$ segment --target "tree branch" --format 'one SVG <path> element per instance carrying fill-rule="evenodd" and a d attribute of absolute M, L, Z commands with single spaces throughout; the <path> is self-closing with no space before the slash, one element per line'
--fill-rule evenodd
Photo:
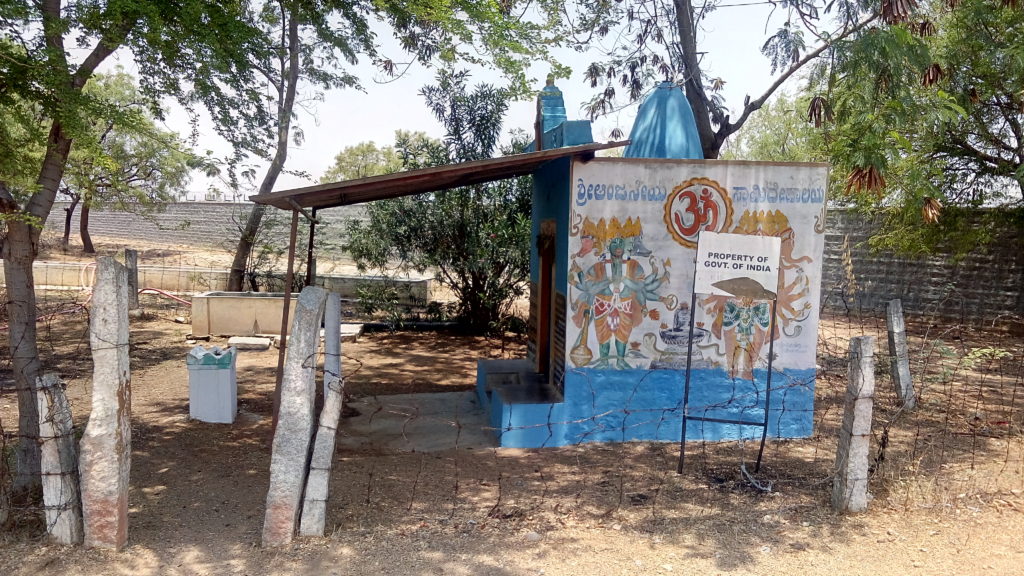
<path fill-rule="evenodd" d="M 264 77 L 268 82 L 270 84 L 277 87 L 279 83 L 279 78 L 275 77 L 267 67 L 263 63 L 256 61 L 251 62 L 252 67 Z"/>
<path fill-rule="evenodd" d="M 746 121 L 752 113 L 760 109 L 769 98 L 794 74 L 803 67 L 840 41 L 863 29 L 879 17 L 878 12 L 872 15 L 806 55 L 791 66 L 772 83 L 758 98 L 746 102 L 740 118 L 735 122 L 724 121 L 714 136 L 719 147 L 728 136 L 736 132 Z"/>
<path fill-rule="evenodd" d="M 940 152 L 943 148 L 947 148 L 947 152 L 957 151 L 960 155 L 969 157 L 975 160 L 982 166 L 987 166 L 992 175 L 1003 176 L 1012 176 L 1014 173 L 1013 167 L 1010 162 L 1003 158 L 989 153 L 979 149 L 971 144 L 959 134 L 954 134 L 950 133 L 948 137 L 948 146 L 940 146 Z"/>
<path fill-rule="evenodd" d="M 73 76 L 73 87 L 80 90 L 92 76 L 100 64 L 121 46 L 128 34 L 138 24 L 138 17 L 134 15 L 125 19 L 117 26 L 103 34 L 94 48 L 76 70 Z"/>

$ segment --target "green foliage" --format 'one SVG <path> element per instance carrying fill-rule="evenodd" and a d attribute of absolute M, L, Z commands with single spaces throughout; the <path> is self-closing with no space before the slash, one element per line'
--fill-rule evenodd
<path fill-rule="evenodd" d="M 1012 353 L 1005 349 L 997 347 L 976 347 L 971 349 L 962 357 L 962 365 L 968 369 L 973 369 L 979 366 L 983 366 L 988 363 L 1010 358 L 1012 357 Z"/>
<path fill-rule="evenodd" d="M 803 30 L 794 27 L 792 21 L 787 21 L 774 35 L 768 38 L 762 47 L 762 53 L 769 59 L 772 74 L 798 63 L 803 52 L 807 51 L 803 36 Z"/>
<path fill-rule="evenodd" d="M 85 93 L 111 103 L 119 109 L 117 118 L 94 119 L 90 137 L 80 139 L 72 151 L 65 174 L 63 192 L 80 197 L 90 207 L 108 206 L 118 210 L 145 211 L 157 203 L 173 200 L 183 189 L 197 160 L 175 133 L 158 128 L 145 106 L 131 76 L 121 71 L 111 75 L 96 75 L 85 87 Z"/>
<path fill-rule="evenodd" d="M 205 105 L 231 142 L 237 142 L 245 136 L 245 127 L 258 127 L 263 120 L 261 95 L 246 88 L 256 84 L 244 57 L 248 52 L 264 50 L 259 32 L 244 23 L 244 4 L 195 1 L 172 3 L 122 0 L 115 2 L 81 1 L 62 8 L 59 14 L 48 12 L 43 4 L 8 0 L 0 4 L 0 98 L 0 107 L 22 102 L 34 107 L 43 119 L 59 122 L 71 138 L 88 137 L 94 119 L 115 116 L 120 112 L 113 103 L 81 91 L 99 63 L 121 46 L 129 48 L 139 69 L 142 94 L 160 118 L 155 104 L 162 95 L 172 95 L 188 105 Z M 73 40 L 81 48 L 93 48 L 79 65 L 69 61 L 64 44 Z"/>
<path fill-rule="evenodd" d="M 724 4 L 734 11 L 745 5 L 717 1 L 697 2 L 690 0 L 628 0 L 566 3 L 559 0 L 545 0 L 540 3 L 545 13 L 558 22 L 559 29 L 570 44 L 580 50 L 595 50 L 599 57 L 585 70 L 585 77 L 596 93 L 586 107 L 591 118 L 612 112 L 640 99 L 657 83 L 667 80 L 683 86 L 694 115 L 705 158 L 717 158 L 724 143 L 758 111 L 785 80 L 817 59 L 829 45 L 869 25 L 876 17 L 877 4 L 855 0 L 798 0 L 774 4 L 773 16 L 784 18 L 782 24 L 766 38 L 761 48 L 772 73 L 780 76 L 759 95 L 750 94 L 734 115 L 726 105 L 720 89 L 731 79 L 713 75 L 707 62 L 715 60 L 702 45 L 706 18 Z"/>
<path fill-rule="evenodd" d="M 399 329 L 404 325 L 407 309 L 401 305 L 396 282 L 392 278 L 384 277 L 380 281 L 372 282 L 361 282 L 357 287 L 358 304 L 357 308 L 359 312 L 370 315 L 381 314 L 392 329 Z"/>
<path fill-rule="evenodd" d="M 335 156 L 334 163 L 321 177 L 320 182 L 334 182 L 374 176 L 396 172 L 402 169 L 402 160 L 392 146 L 378 147 L 374 142 L 362 142 L 356 145 L 346 147 Z"/>
<path fill-rule="evenodd" d="M 44 151 L 44 144 L 46 135 L 45 128 L 34 108 L 19 99 L 13 99 L 10 105 L 0 104 L 0 171 L 9 187 L 17 197 L 23 197 L 33 190 Z"/>
<path fill-rule="evenodd" d="M 1020 206 L 1024 167 L 1020 136 L 1024 117 L 1024 61 L 1020 57 L 1024 31 L 1024 12 L 988 0 L 968 0 L 949 10 L 944 3 L 926 7 L 919 22 L 872 28 L 836 45 L 832 57 L 812 74 L 811 93 L 827 98 L 835 122 L 825 122 L 823 137 L 833 167 L 832 199 L 878 215 L 883 226 L 871 241 L 873 247 L 913 253 L 930 252 L 940 246 L 964 253 L 991 239 L 992 228 L 984 225 L 999 215 L 992 211 L 970 219 L 959 208 Z M 938 224 L 934 220 L 939 206 L 943 207 Z"/>
<path fill-rule="evenodd" d="M 498 4 L 470 0 L 451 0 L 442 4 L 415 2 L 373 2 L 342 0 L 262 0 L 251 15 L 252 25 L 267 38 L 266 49 L 250 53 L 252 68 L 260 73 L 268 84 L 268 107 L 274 110 L 264 128 L 269 146 L 254 138 L 244 150 L 271 160 L 259 188 L 260 195 L 271 192 L 285 165 L 290 141 L 301 143 L 303 132 L 292 122 L 299 85 L 315 90 L 351 87 L 360 88 L 360 79 L 346 70 L 362 56 L 368 57 L 388 76 L 400 75 L 402 66 L 381 52 L 370 26 L 373 20 L 388 22 L 405 53 L 421 63 L 449 65 L 459 59 L 498 69 L 505 74 L 517 93 L 526 93 L 525 67 L 535 58 L 547 59 L 544 29 L 514 15 L 518 0 Z M 351 150 L 336 158 L 336 166 L 324 176 L 328 181 L 367 175 L 342 164 L 369 165 L 381 163 L 380 170 L 391 171 L 399 167 L 396 159 L 384 149 L 382 158 L 359 158 L 358 154 L 375 153 L 364 145 L 362 150 Z M 235 252 L 228 284 L 229 289 L 241 289 L 244 262 L 251 259 L 252 242 L 264 213 L 261 208 L 252 212 Z M 236 183 L 233 162 L 228 171 L 230 181 Z"/>
<path fill-rule="evenodd" d="M 794 97 L 784 93 L 778 94 L 736 133 L 723 149 L 721 159 L 781 162 L 819 162 L 827 160 L 821 133 L 813 129 L 806 119 L 806 112 L 809 101 L 807 96 Z"/>
<path fill-rule="evenodd" d="M 515 299 L 522 295 L 529 270 L 529 248 L 531 181 L 521 178 L 433 193 L 374 202 L 368 205 L 368 221 L 352 223 L 347 249 L 360 267 L 385 271 L 397 266 L 436 271 L 439 280 L 453 291 L 458 301 L 457 319 L 469 330 L 479 333 L 497 330 Z M 443 143 L 401 133 L 395 147 L 406 169 L 487 158 L 495 152 L 509 93 L 485 84 L 468 87 L 468 73 L 441 72 L 435 85 L 425 87 L 422 92 L 429 107 L 447 130 Z"/>
<path fill-rule="evenodd" d="M 1015 199 L 1019 205 L 1024 181 L 1024 154 L 1022 150 L 1022 125 L 1024 121 L 1024 11 L 1014 4 L 976 0 L 968 0 L 938 18 L 939 33 L 932 39 L 935 58 L 947 72 L 938 85 L 961 110 L 957 118 L 945 126 L 930 126 L 940 134 L 933 147 L 933 155 L 945 163 L 946 184 L 950 186 L 947 198 L 961 204 L 1000 204 Z"/>
<path fill-rule="evenodd" d="M 499 2 L 474 0 L 446 0 L 442 2 L 410 2 L 403 0 L 379 0 L 372 3 L 377 14 L 394 29 L 403 49 L 414 54 L 421 63 L 435 62 L 446 68 L 461 62 L 499 69 L 507 79 L 509 93 L 514 97 L 523 97 L 531 93 L 527 75 L 528 67 L 538 62 L 544 62 L 556 77 L 568 77 L 569 69 L 553 58 L 548 49 L 560 40 L 557 24 L 562 15 L 535 9 L 533 0 L 503 0 Z M 376 61 L 386 73 L 398 73 L 404 67 L 385 56 L 377 56 Z"/>

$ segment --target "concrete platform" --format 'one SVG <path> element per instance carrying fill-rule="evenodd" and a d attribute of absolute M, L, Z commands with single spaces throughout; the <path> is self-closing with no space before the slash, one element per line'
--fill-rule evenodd
<path fill-rule="evenodd" d="M 478 363 L 477 382 L 477 401 L 486 407 L 491 430 L 502 447 L 525 448 L 557 446 L 567 444 L 564 438 L 565 420 L 563 415 L 565 407 L 562 394 L 550 384 L 545 376 L 535 373 L 532 363 L 524 359 L 479 359 Z"/>
<path fill-rule="evenodd" d="M 455 449 L 498 447 L 496 436 L 489 429 L 488 416 L 478 403 L 474 390 L 462 392 L 394 395 L 362 398 L 348 404 L 359 411 L 359 416 L 343 419 L 339 427 L 338 449 L 369 449 L 400 452 L 434 452 Z"/>
<path fill-rule="evenodd" d="M 341 342 L 356 342 L 363 333 L 364 329 L 364 325 L 361 323 L 346 323 L 342 322 L 340 326 L 340 330 Z"/>
<path fill-rule="evenodd" d="M 270 348 L 272 340 L 270 337 L 257 337 L 236 336 L 229 338 L 228 345 L 234 347 L 239 350 L 266 350 Z"/>

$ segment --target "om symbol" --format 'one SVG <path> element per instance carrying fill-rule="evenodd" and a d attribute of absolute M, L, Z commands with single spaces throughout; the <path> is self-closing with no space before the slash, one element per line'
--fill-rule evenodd
<path fill-rule="evenodd" d="M 697 236 L 702 229 L 714 232 L 726 232 L 730 227 L 733 214 L 732 202 L 724 188 L 715 181 L 705 178 L 696 178 L 684 182 L 674 188 L 665 203 L 664 221 L 672 237 L 680 244 L 689 248 L 697 248 Z"/>

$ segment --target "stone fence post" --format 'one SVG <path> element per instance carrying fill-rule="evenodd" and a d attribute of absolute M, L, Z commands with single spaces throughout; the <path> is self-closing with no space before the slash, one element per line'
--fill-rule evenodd
<path fill-rule="evenodd" d="M 59 378 L 56 373 L 47 373 L 37 379 L 38 394 L 37 399 L 40 423 L 41 465 L 46 528 L 54 542 L 64 545 L 81 544 L 83 539 L 82 512 L 79 491 L 78 465 L 71 410 Z"/>
<path fill-rule="evenodd" d="M 833 508 L 840 512 L 858 512 L 866 510 L 869 500 L 868 483 L 869 454 L 874 392 L 874 361 L 875 339 L 872 335 L 851 338 L 849 357 L 849 380 L 844 405 L 843 423 L 840 430 L 836 461 L 836 474 L 833 485 L 832 502 Z"/>
<path fill-rule="evenodd" d="M 916 404 L 916 397 L 910 372 L 908 346 L 901 300 L 895 299 L 888 303 L 886 316 L 889 348 L 891 359 L 890 372 L 898 399 L 905 408 L 912 409 Z"/>
<path fill-rule="evenodd" d="M 306 484 L 314 422 L 317 358 L 321 320 L 323 316 L 327 291 L 320 287 L 308 286 L 302 290 L 296 301 L 294 318 L 291 331 L 287 339 L 287 352 L 280 392 L 279 418 L 272 445 L 270 479 L 262 537 L 263 546 L 272 547 L 290 543 L 294 537 L 301 510 L 303 494 Z"/>
<path fill-rule="evenodd" d="M 324 317 L 324 401 L 314 441 L 313 451 L 304 496 L 299 532 L 304 536 L 323 536 L 326 524 L 326 510 L 329 491 L 329 483 L 333 460 L 338 425 L 343 405 L 343 393 L 344 383 L 341 376 L 341 340 L 340 336 L 341 306 L 339 294 L 328 293 Z"/>
<path fill-rule="evenodd" d="M 125 248 L 125 265 L 127 269 L 128 277 L 128 310 L 135 310 L 139 308 L 139 303 L 138 292 L 139 288 L 138 251 L 133 249 Z"/>
<path fill-rule="evenodd" d="M 99 257 L 97 261 L 96 276 L 90 319 L 90 342 L 94 364 L 92 409 L 88 423 L 80 444 L 80 469 L 85 546 L 120 550 L 127 543 L 128 495 L 131 454 L 131 433 L 130 424 L 131 398 L 129 352 L 128 287 L 126 268 L 109 257 Z"/>

